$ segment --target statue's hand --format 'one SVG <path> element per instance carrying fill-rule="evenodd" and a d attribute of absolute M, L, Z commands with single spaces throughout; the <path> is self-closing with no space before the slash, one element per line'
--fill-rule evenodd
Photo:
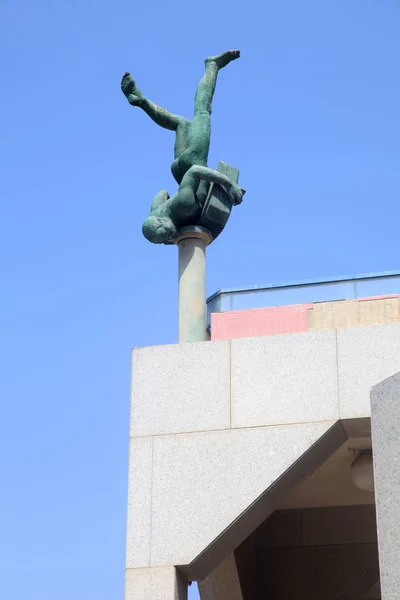
<path fill-rule="evenodd" d="M 245 190 L 236 184 L 233 184 L 230 190 L 229 189 L 229 194 L 234 205 L 238 205 L 242 203 L 243 197 L 245 193 Z"/>

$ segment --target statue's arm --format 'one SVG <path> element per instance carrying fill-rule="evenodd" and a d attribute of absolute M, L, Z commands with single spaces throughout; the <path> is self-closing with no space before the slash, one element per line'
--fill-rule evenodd
<path fill-rule="evenodd" d="M 206 167 L 195 165 L 190 168 L 187 174 L 195 178 L 198 181 L 203 180 L 220 185 L 231 198 L 234 204 L 240 204 L 245 192 L 242 188 L 221 172 Z M 185 184 L 183 180 L 181 184 Z"/>

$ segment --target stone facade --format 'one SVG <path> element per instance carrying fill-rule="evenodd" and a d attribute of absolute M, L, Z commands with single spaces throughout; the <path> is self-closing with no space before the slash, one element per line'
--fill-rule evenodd
<path fill-rule="evenodd" d="M 155 600 L 185 600 L 187 580 L 206 580 L 201 586 L 205 598 L 225 589 L 222 572 L 232 572 L 232 553 L 278 509 L 290 500 L 290 507 L 318 506 L 316 489 L 327 489 L 339 472 L 346 479 L 352 448 L 370 446 L 370 389 L 400 371 L 400 323 L 256 338 L 138 349 L 133 351 L 127 550 L 126 600 Z M 340 571 L 342 562 L 350 561 L 361 573 L 368 562 L 368 586 L 376 574 L 376 542 L 354 542 L 374 545 L 356 552 L 350 546 L 343 555 L 332 542 L 331 559 Z M 363 493 L 352 494 L 350 482 L 337 488 L 335 506 L 372 503 Z M 385 600 L 396 600 L 390 593 L 393 578 L 391 562 L 388 558 Z M 382 417 L 377 411 L 376 442 L 384 450 Z M 393 545 L 379 539 L 381 557 Z M 305 569 L 310 562 L 309 549 L 300 556 Z M 383 473 L 383 459 L 378 459 L 378 467 Z M 278 553 L 270 560 L 280 565 Z M 320 561 L 325 551 L 317 550 Z M 228 593 L 238 594 L 237 586 Z M 380 522 L 385 523 L 385 508 Z M 392 426 L 398 416 L 393 412 Z"/>

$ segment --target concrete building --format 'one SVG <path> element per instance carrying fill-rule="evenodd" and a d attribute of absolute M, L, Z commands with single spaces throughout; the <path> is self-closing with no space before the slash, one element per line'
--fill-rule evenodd
<path fill-rule="evenodd" d="M 209 342 L 134 349 L 132 368 L 129 481 L 125 600 L 186 600 L 188 581 L 198 581 L 202 600 L 399 600 L 400 592 L 400 272 L 321 281 L 312 281 L 247 289 L 222 290 L 208 300 L 210 335 Z"/>

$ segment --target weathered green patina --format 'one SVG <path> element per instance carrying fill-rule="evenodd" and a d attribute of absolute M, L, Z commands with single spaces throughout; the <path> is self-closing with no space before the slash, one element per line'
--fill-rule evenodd
<path fill-rule="evenodd" d="M 180 229 L 189 226 L 203 226 L 211 232 L 214 239 L 223 229 L 230 215 L 232 207 L 241 203 L 245 191 L 238 185 L 238 170 L 221 162 L 216 170 L 208 168 L 207 164 L 210 142 L 210 119 L 212 102 L 219 70 L 240 56 L 240 51 L 231 50 L 214 57 L 207 58 L 205 62 L 205 72 L 198 86 L 195 98 L 194 116 L 192 121 L 168 112 L 152 102 L 142 93 L 129 73 L 125 73 L 122 79 L 121 87 L 130 104 L 142 108 L 154 122 L 164 128 L 175 131 L 174 161 L 171 166 L 171 171 L 179 186 L 178 192 L 170 198 L 167 190 L 161 190 L 153 200 L 149 217 L 144 221 L 142 229 L 144 236 L 153 243 L 172 244 L 177 237 Z"/>

